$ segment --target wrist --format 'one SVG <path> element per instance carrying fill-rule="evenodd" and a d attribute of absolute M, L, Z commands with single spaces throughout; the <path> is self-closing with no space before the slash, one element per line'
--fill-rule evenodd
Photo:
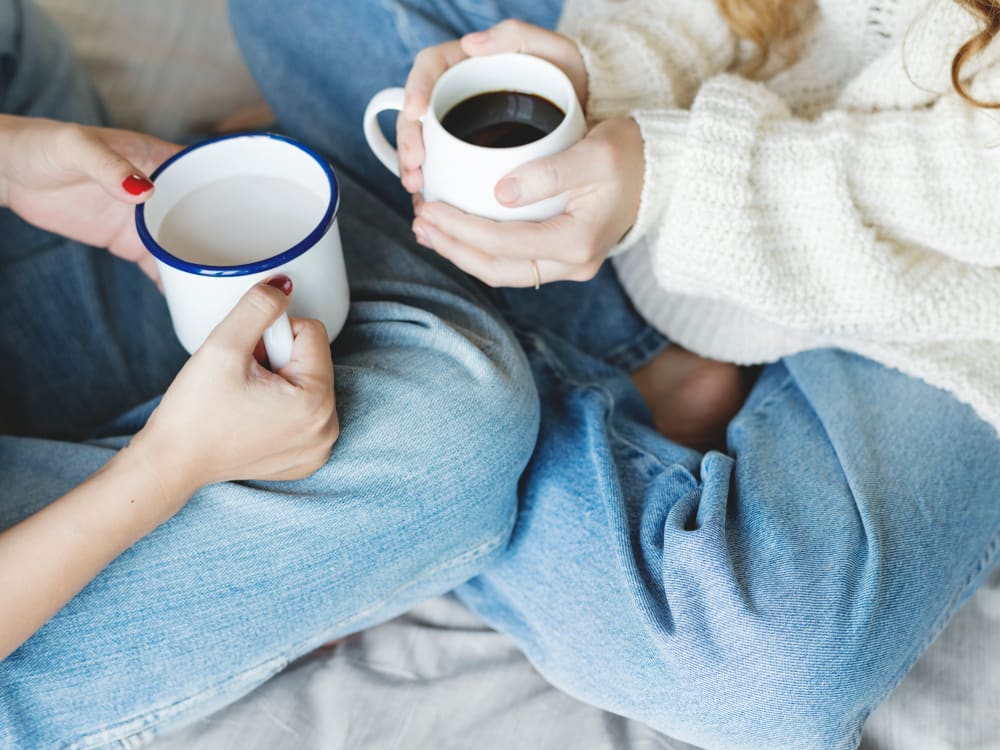
<path fill-rule="evenodd" d="M 148 425 L 133 437 L 129 444 L 117 457 L 133 471 L 141 472 L 148 484 L 151 508 L 161 519 L 161 523 L 171 517 L 183 507 L 190 498 L 205 482 L 201 481 L 191 467 L 193 462 L 178 450 L 176 441 L 169 440 Z"/>
<path fill-rule="evenodd" d="M 0 207 L 9 206 L 9 182 L 11 143 L 13 136 L 15 117 L 8 115 L 0 115 Z"/>
<path fill-rule="evenodd" d="M 639 110 L 631 113 L 628 133 L 642 157 L 637 168 L 639 190 L 631 227 L 616 247 L 613 254 L 627 251 L 641 239 L 659 231 L 674 194 L 675 185 L 682 166 L 683 148 L 691 113 L 681 110 Z"/>

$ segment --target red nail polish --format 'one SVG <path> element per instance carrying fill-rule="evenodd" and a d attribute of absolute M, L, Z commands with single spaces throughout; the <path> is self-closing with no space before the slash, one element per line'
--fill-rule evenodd
<path fill-rule="evenodd" d="M 140 195 L 153 189 L 153 183 L 148 179 L 139 175 L 131 175 L 123 181 L 123 187 L 130 195 Z"/>
<path fill-rule="evenodd" d="M 280 290 L 285 296 L 290 296 L 293 290 L 293 282 L 287 275 L 281 274 L 266 281 L 265 283 Z"/>

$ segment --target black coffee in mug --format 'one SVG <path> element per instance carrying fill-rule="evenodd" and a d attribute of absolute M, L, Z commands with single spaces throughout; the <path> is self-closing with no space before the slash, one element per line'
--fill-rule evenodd
<path fill-rule="evenodd" d="M 538 95 L 513 91 L 495 91 L 478 94 L 462 101 L 450 109 L 441 121 L 444 128 L 454 136 L 473 145 L 495 148 L 507 148 L 521 146 L 541 139 L 556 129 L 566 116 L 563 110 L 552 102 Z"/>

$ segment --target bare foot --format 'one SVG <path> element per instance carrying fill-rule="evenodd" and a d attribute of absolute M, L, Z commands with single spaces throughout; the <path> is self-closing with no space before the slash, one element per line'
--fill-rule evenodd
<path fill-rule="evenodd" d="M 726 427 L 742 405 L 748 392 L 748 384 L 743 371 L 736 365 L 703 358 L 677 346 L 671 346 L 633 374 L 632 379 L 651 412 L 656 429 L 675 442 L 700 451 L 724 447 Z"/>

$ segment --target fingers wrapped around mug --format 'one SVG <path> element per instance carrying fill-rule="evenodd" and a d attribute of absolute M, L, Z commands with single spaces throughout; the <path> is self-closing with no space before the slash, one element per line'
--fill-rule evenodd
<path fill-rule="evenodd" d="M 438 79 L 447 69 L 469 56 L 462 49 L 460 41 L 455 40 L 424 49 L 417 54 L 405 85 L 404 105 L 397 119 L 397 138 L 401 183 L 411 193 L 419 192 L 423 186 L 421 167 L 424 160 L 424 151 L 420 119 L 429 107 L 431 94 Z"/>
<path fill-rule="evenodd" d="M 564 73 L 570 81 L 579 101 L 585 103 L 587 99 L 587 76 L 582 57 L 575 43 L 564 35 L 515 19 L 508 19 L 486 30 L 469 34 L 461 38 L 427 48 L 417 54 L 406 82 L 404 102 L 396 123 L 400 179 L 405 189 L 412 193 L 420 192 L 424 186 L 423 166 L 425 155 L 421 119 L 428 110 L 436 84 L 444 73 L 467 58 L 510 53 L 525 53 L 542 59 L 554 65 Z"/>
<path fill-rule="evenodd" d="M 419 243 L 430 248 L 490 286 L 527 287 L 559 280 L 587 281 L 595 275 L 610 252 L 637 219 L 645 166 L 641 133 L 634 120 L 618 118 L 599 124 L 581 141 L 565 151 L 521 166 L 496 184 L 496 200 L 507 206 L 523 206 L 566 193 L 570 196 L 564 213 L 542 222 L 497 222 L 466 213 L 444 203 L 416 201 L 413 229 Z"/>
<path fill-rule="evenodd" d="M 527 53 L 549 61 L 561 69 L 571 80 L 581 103 L 587 103 L 587 74 L 581 54 L 575 42 L 567 36 L 517 19 L 507 19 L 487 30 L 468 34 L 461 39 L 461 48 L 470 57 L 510 52 Z"/>

